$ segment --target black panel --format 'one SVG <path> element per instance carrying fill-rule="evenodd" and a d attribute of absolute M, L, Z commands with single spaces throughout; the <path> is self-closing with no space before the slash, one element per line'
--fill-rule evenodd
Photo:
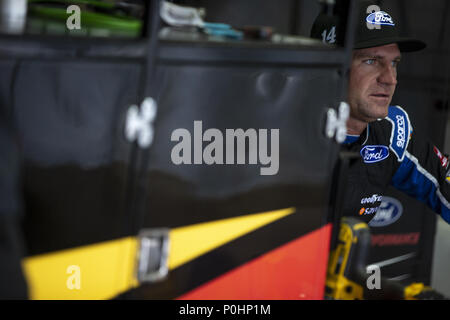
<path fill-rule="evenodd" d="M 339 75 L 336 69 L 306 68 L 272 68 L 241 65 L 215 66 L 165 63 L 158 65 L 158 116 L 155 126 L 155 140 L 147 157 L 148 167 L 144 176 L 148 185 L 146 204 L 142 214 L 145 227 L 177 226 L 293 206 L 322 208 L 321 221 L 325 222 L 328 211 L 329 182 L 335 153 L 333 141 L 324 137 L 323 131 L 326 109 L 333 105 L 339 95 Z M 202 121 L 203 134 L 209 128 L 216 128 L 222 133 L 224 145 L 223 156 L 224 163 L 226 158 L 225 142 L 227 129 L 275 129 L 279 129 L 279 170 L 273 175 L 261 175 L 262 164 L 249 164 L 249 146 L 246 147 L 246 164 L 214 164 L 194 164 L 194 139 L 202 139 L 194 135 L 194 121 Z M 191 164 L 174 164 L 170 154 L 178 141 L 171 141 L 171 134 L 180 127 L 191 133 Z M 202 142 L 202 151 L 210 142 Z"/>
<path fill-rule="evenodd" d="M 121 65 L 87 62 L 47 62 L 29 61 L 18 63 L 12 84 L 14 103 L 12 107 L 24 159 L 23 189 L 26 212 L 24 227 L 28 251 L 30 255 L 83 245 L 107 240 L 128 234 L 130 223 L 125 215 L 126 184 L 130 147 L 123 138 L 125 113 L 129 105 L 136 102 L 140 70 L 138 65 L 128 64 Z"/>
<path fill-rule="evenodd" d="M 189 66 L 164 66 L 160 68 L 158 76 L 162 84 L 158 98 L 158 120 L 155 127 L 155 140 L 151 149 L 149 170 L 160 170 L 174 174 L 196 185 L 196 193 L 204 195 L 219 195 L 239 192 L 254 186 L 281 183 L 312 185 L 321 185 L 328 179 L 329 155 L 333 142 L 325 137 L 322 130 L 327 108 L 334 104 L 338 95 L 338 75 L 336 70 L 274 69 L 199 67 Z M 279 129 L 279 171 L 273 175 L 261 175 L 260 168 L 266 165 L 236 165 L 236 159 L 234 165 L 185 165 L 174 165 L 171 159 L 171 152 L 177 141 L 171 141 L 171 136 L 175 129 L 186 128 L 191 134 L 191 141 L 194 142 L 194 123 L 197 119 L 202 121 L 203 133 L 210 128 L 218 128 L 225 139 L 226 129 L 268 129 Z M 203 148 L 209 143 L 204 141 Z M 227 154 L 224 149 L 223 159 Z M 326 92 L 326 96 L 319 93 Z"/>

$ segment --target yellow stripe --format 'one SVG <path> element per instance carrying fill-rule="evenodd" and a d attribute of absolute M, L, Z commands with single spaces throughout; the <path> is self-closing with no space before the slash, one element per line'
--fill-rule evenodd
<path fill-rule="evenodd" d="M 170 232 L 169 269 L 173 269 L 214 249 L 243 235 L 295 212 L 295 207 L 285 209 L 227 219 L 217 221 L 198 224 L 174 229 Z"/>
<path fill-rule="evenodd" d="M 22 263 L 29 287 L 31 299 L 68 299 L 72 300 L 81 299 L 109 299 L 138 285 L 135 273 L 136 255 L 138 241 L 136 237 L 129 237 L 121 239 L 25 258 Z M 294 208 L 285 209 L 267 212 L 187 226 L 173 229 L 169 232 L 170 242 L 168 265 L 169 269 L 173 269 L 198 257 L 224 244 L 261 227 L 295 212 Z M 79 289 L 75 286 L 79 284 Z"/>
<path fill-rule="evenodd" d="M 102 243 L 26 258 L 23 262 L 23 268 L 29 284 L 29 291 L 31 299 L 108 299 L 137 285 L 134 273 L 135 257 L 137 241 L 134 236 Z M 80 283 L 80 289 L 76 288 L 76 283 Z"/>

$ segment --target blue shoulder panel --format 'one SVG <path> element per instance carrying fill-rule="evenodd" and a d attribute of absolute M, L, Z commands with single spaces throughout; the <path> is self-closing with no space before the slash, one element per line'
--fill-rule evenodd
<path fill-rule="evenodd" d="M 436 178 L 420 165 L 419 160 L 407 151 L 405 153 L 405 158 L 402 162 L 392 178 L 391 182 L 393 186 L 429 206 L 432 210 L 441 215 L 444 220 L 450 224 L 450 204 L 446 198 L 441 193 L 439 184 Z"/>
<path fill-rule="evenodd" d="M 397 157 L 399 161 L 403 161 L 404 157 L 409 141 L 410 137 L 410 133 L 412 132 L 412 127 L 409 120 L 408 113 L 399 106 L 390 106 L 388 112 L 388 116 L 385 118 L 392 123 L 392 130 L 390 140 L 390 148 Z"/>

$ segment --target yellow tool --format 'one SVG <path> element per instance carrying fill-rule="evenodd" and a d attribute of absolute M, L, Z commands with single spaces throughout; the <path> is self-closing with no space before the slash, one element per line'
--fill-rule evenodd
<path fill-rule="evenodd" d="M 327 272 L 326 289 L 326 297 L 332 299 L 348 300 L 359 299 L 363 299 L 364 289 L 362 285 L 362 279 L 368 274 L 361 274 L 365 272 L 365 268 L 364 263 L 366 259 L 364 248 L 370 240 L 370 234 L 368 225 L 354 218 L 344 217 L 341 222 L 337 246 L 330 254 Z"/>
<path fill-rule="evenodd" d="M 337 244 L 335 249 L 331 251 L 328 264 L 326 286 L 326 299 L 350 300 L 363 299 L 393 299 L 404 300 L 447 299 L 446 297 L 427 286 L 422 283 L 412 283 L 406 286 L 398 282 L 386 279 L 380 275 L 380 289 L 369 289 L 367 285 L 368 278 L 372 275 L 367 270 L 366 264 L 369 252 L 370 244 L 370 230 L 367 224 L 360 221 L 356 218 L 350 217 L 344 217 L 341 221 Z"/>

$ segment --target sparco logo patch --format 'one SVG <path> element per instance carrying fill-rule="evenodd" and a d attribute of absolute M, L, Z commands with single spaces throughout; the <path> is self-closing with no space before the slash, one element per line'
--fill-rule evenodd
<path fill-rule="evenodd" d="M 405 124 L 405 117 L 400 115 L 396 115 L 397 131 L 397 139 L 396 143 L 397 147 L 402 148 L 404 148 L 406 140 L 405 129 L 406 131 Z"/>
<path fill-rule="evenodd" d="M 390 106 L 389 109 L 387 120 L 391 122 L 392 126 L 392 132 L 390 142 L 390 149 L 397 157 L 399 161 L 403 160 L 408 144 L 408 142 L 412 129 L 410 125 L 407 113 L 399 106 Z"/>
<path fill-rule="evenodd" d="M 390 225 L 397 221 L 401 216 L 403 211 L 403 207 L 401 203 L 396 199 L 391 197 L 383 196 L 382 202 L 376 214 L 368 224 L 369 226 L 374 227 L 381 227 Z"/>
<path fill-rule="evenodd" d="M 366 19 L 366 22 L 375 25 L 384 25 L 395 26 L 395 24 L 391 16 L 387 13 L 383 11 L 380 11 L 369 14 Z"/>
<path fill-rule="evenodd" d="M 389 151 L 388 147 L 380 145 L 368 145 L 361 149 L 360 153 L 365 163 L 373 163 L 381 161 L 389 157 Z"/>

